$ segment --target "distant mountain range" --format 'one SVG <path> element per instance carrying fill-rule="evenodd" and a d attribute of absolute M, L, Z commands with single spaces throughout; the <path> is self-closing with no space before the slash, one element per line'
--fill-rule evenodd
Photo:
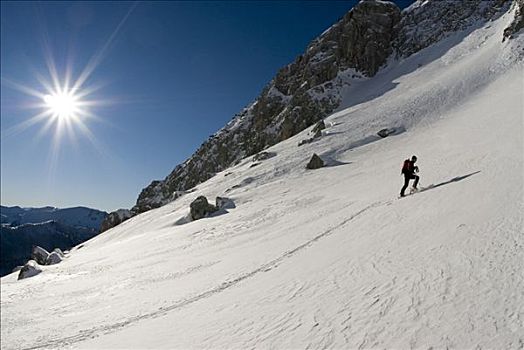
<path fill-rule="evenodd" d="M 1 220 L 0 237 L 0 277 L 10 273 L 14 267 L 24 264 L 30 257 L 32 245 L 37 245 L 49 250 L 56 248 L 67 250 L 93 237 L 98 234 L 101 224 L 108 214 L 102 211 L 84 207 L 77 207 L 60 209 L 53 207 L 31 208 L 22 208 L 18 206 L 11 207 L 1 206 L 0 215 Z"/>

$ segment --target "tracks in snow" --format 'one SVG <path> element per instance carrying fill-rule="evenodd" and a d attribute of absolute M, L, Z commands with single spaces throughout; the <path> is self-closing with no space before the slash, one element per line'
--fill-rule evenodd
<path fill-rule="evenodd" d="M 236 285 L 261 273 L 269 271 L 277 267 L 286 260 L 291 258 L 321 240 L 333 234 L 338 229 L 346 225 L 353 220 L 370 210 L 391 203 L 391 201 L 377 201 L 367 206 L 335 225 L 305 242 L 294 248 L 285 252 L 278 257 L 268 262 L 249 272 L 247 272 L 233 279 L 226 281 L 215 287 L 200 293 L 192 297 L 181 300 L 169 306 L 162 307 L 152 312 L 128 318 L 126 320 L 108 325 L 91 328 L 72 336 L 49 340 L 43 340 L 44 343 L 29 347 L 24 347 L 21 349 L 29 350 L 63 346 L 69 345 L 89 339 L 95 338 L 101 335 L 115 332 L 129 325 L 143 320 L 155 318 L 162 316 L 171 311 L 179 309 L 212 296 Z"/>

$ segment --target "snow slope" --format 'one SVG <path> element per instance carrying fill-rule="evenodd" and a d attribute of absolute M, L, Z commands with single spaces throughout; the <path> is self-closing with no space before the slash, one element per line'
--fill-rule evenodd
<path fill-rule="evenodd" d="M 362 101 L 327 118 L 328 127 L 320 140 L 297 148 L 297 143 L 308 136 L 306 131 L 268 149 L 278 154 L 254 167 L 250 158 L 221 173 L 170 204 L 135 217 L 85 243 L 59 265 L 45 266 L 42 274 L 17 282 L 15 273 L 1 279 L 1 344 L 3 349 L 72 348 L 421 348 L 520 348 L 524 347 L 524 227 L 523 94 L 524 88 L 523 35 L 502 44 L 502 32 L 512 17 L 510 12 L 492 23 L 457 35 L 384 69 L 373 86 L 363 82 L 359 90 L 347 91 L 346 106 Z M 231 197 L 237 207 L 198 221 L 183 224 L 190 202 L 199 195 Z M 396 199 L 403 181 L 399 174 L 402 160 L 412 154 L 418 155 L 422 186 L 430 188 L 405 199 Z M 304 166 L 314 151 L 328 161 L 328 167 L 308 172 Z M 373 135 L 380 129 L 391 126 L 403 127 L 407 132 L 381 140 Z"/>

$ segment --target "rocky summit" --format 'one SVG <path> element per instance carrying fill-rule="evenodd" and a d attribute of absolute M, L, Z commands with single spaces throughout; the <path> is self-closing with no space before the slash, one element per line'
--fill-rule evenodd
<path fill-rule="evenodd" d="M 343 89 L 358 80 L 372 79 L 379 70 L 393 57 L 408 57 L 457 31 L 472 27 L 477 23 L 494 19 L 511 5 L 522 7 L 522 0 L 471 0 L 459 2 L 452 0 L 419 0 L 402 12 L 393 2 L 374 0 L 362 0 L 339 21 L 311 42 L 303 53 L 293 62 L 281 69 L 255 100 L 233 118 L 228 124 L 205 141 L 191 157 L 178 166 L 163 180 L 156 180 L 142 190 L 132 211 L 134 215 L 161 206 L 173 200 L 178 192 L 187 190 L 212 177 L 217 173 L 237 163 L 243 158 L 256 154 L 269 147 L 296 134 L 340 108 Z M 508 29 L 507 38 L 523 24 L 521 16 L 516 18 L 513 27 Z"/>

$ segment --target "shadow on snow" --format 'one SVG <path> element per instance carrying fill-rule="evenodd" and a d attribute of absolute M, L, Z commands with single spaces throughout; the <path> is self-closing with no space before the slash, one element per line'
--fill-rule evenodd
<path fill-rule="evenodd" d="M 480 171 L 477 171 L 472 173 L 461 176 L 458 176 L 447 181 L 436 184 L 430 184 L 430 185 L 423 188 L 419 191 L 417 192 L 422 192 L 436 188 L 442 186 L 450 184 L 456 182 L 461 181 L 473 175 L 480 173 Z"/>

